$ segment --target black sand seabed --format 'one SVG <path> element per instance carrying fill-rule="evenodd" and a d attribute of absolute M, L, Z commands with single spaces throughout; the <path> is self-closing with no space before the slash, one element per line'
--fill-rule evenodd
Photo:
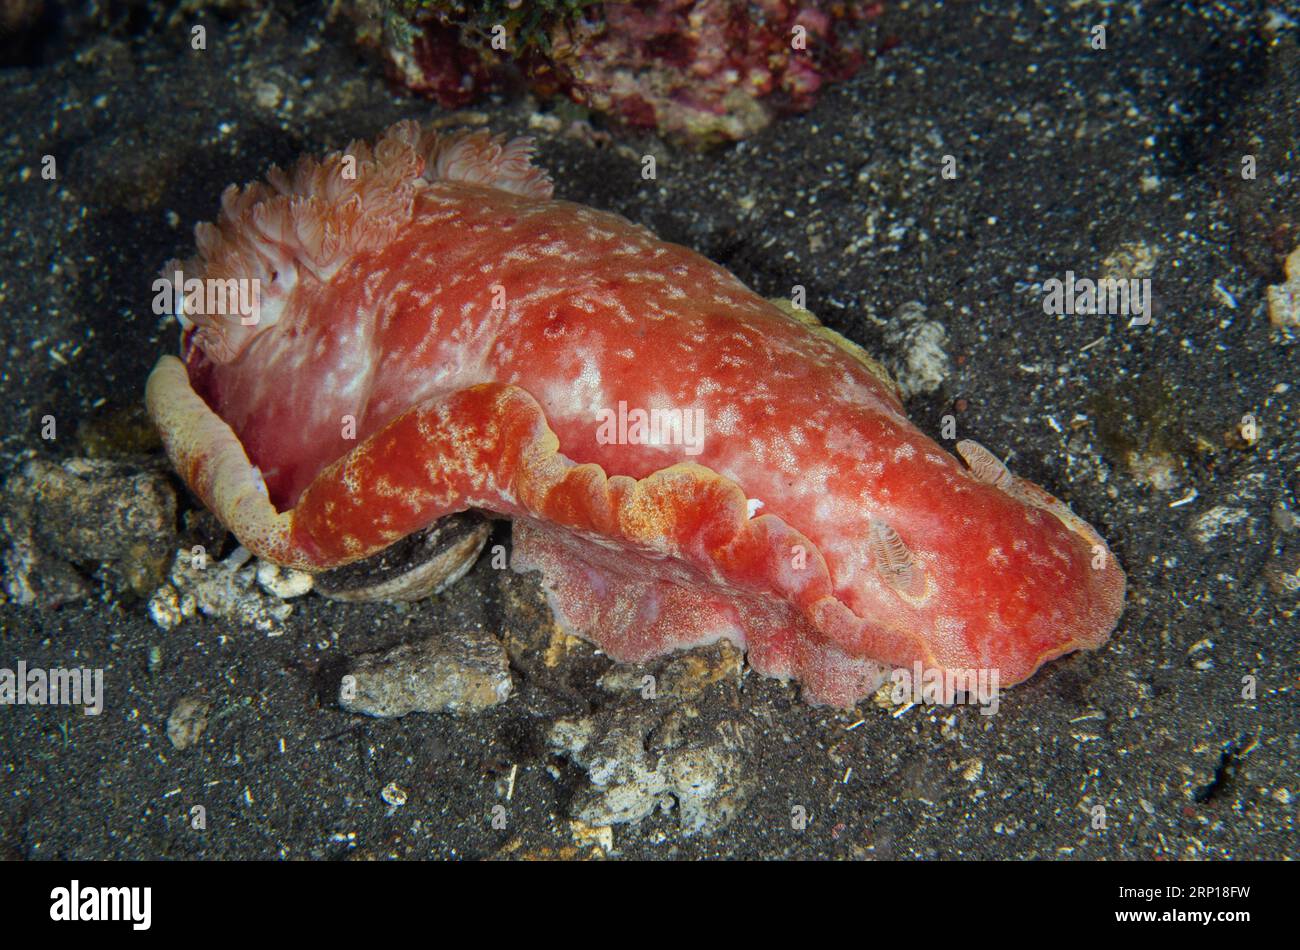
<path fill-rule="evenodd" d="M 891 3 L 882 30 L 902 40 L 804 116 L 782 121 L 743 145 L 705 154 L 626 136 L 627 152 L 528 125 L 536 103 L 500 100 L 477 105 L 494 129 L 535 134 L 560 196 L 617 211 L 717 260 L 770 297 L 806 285 L 809 309 L 872 352 L 891 358 L 887 319 L 911 300 L 946 327 L 953 368 L 938 392 L 911 400 L 911 415 L 932 436 L 959 399 L 961 432 L 1006 457 L 1014 470 L 1058 493 L 1106 536 L 1129 573 L 1129 606 L 1103 649 L 1054 663 L 1004 696 L 996 717 L 971 708 L 914 708 L 897 717 L 867 701 L 850 713 L 806 707 L 793 687 L 749 675 L 720 712 L 751 731 L 742 769 L 755 787 L 740 819 L 707 835 L 683 836 L 674 810 L 613 831 L 614 851 L 626 857 L 1266 858 L 1297 852 L 1297 594 L 1265 582 L 1270 565 L 1294 568 L 1297 540 L 1270 515 L 1278 503 L 1298 509 L 1297 350 L 1268 324 L 1264 287 L 1281 280 L 1277 254 L 1300 242 L 1300 72 L 1294 4 Z M 530 622 L 510 605 L 536 594 L 484 560 L 448 595 L 407 608 L 298 599 L 284 637 L 270 638 L 201 616 L 163 634 L 140 601 L 108 595 L 49 611 L 0 605 L 0 664 L 104 667 L 108 693 L 103 716 L 57 707 L 0 709 L 0 854 L 9 857 L 476 857 L 573 852 L 568 802 L 584 776 L 547 752 L 541 737 L 550 721 L 610 702 L 594 681 L 609 661 L 581 650 L 554 666 L 516 667 L 514 697 L 485 714 L 376 720 L 339 711 L 322 674 L 347 657 L 456 625 L 498 633 Z M 82 419 L 138 404 L 148 369 L 177 339 L 150 311 L 150 281 L 163 260 L 190 251 L 192 223 L 212 217 L 222 186 L 435 108 L 392 92 L 364 61 L 311 18 L 206 15 L 210 48 L 200 56 L 183 45 L 183 25 L 147 39 L 85 38 L 37 66 L 0 71 L 3 107 L 2 466 L 78 453 L 72 438 L 41 442 L 40 417 L 53 413 L 71 433 Z M 1047 317 L 1031 284 L 1068 271 L 1097 276 L 1108 258 L 1151 263 L 1156 312 L 1151 326 L 1129 328 L 1124 317 Z M 218 711 L 197 747 L 174 751 L 164 725 L 178 698 L 203 693 Z M 1177 484 L 1161 489 L 1139 481 L 1127 451 L 1172 445 Z M 1230 448 L 1223 438 L 1250 412 L 1263 433 L 1254 445 Z M 659 155 L 658 182 L 641 182 L 638 154 Z M 1087 28 L 1109 23 L 1108 51 L 1089 50 Z M 1259 180 L 1240 182 L 1241 154 L 1259 153 Z M 60 161 L 56 184 L 35 174 L 45 153 Z M 1219 532 L 1201 518 L 1219 506 L 1234 512 Z M 957 180 L 939 178 L 943 154 L 958 159 Z M 206 806 L 207 830 L 189 827 L 192 804 Z M 805 830 L 790 827 L 794 804 L 813 816 Z M 393 782 L 407 794 L 395 808 L 380 793 Z M 1244 676 L 1257 677 L 1257 698 L 1242 699 Z M 491 825 L 494 805 L 505 805 L 506 828 Z"/>

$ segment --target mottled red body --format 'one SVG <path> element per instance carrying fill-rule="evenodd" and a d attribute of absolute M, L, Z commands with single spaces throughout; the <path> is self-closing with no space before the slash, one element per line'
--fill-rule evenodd
<path fill-rule="evenodd" d="M 364 241 L 330 268 L 301 267 L 274 305 L 274 324 L 227 341 L 220 325 L 200 324 L 191 338 L 184 371 L 174 360 L 156 370 L 149 401 L 182 473 L 248 545 L 275 560 L 317 570 L 361 558 L 449 513 L 477 507 L 515 520 L 514 567 L 540 570 L 558 620 L 620 659 L 635 660 L 724 636 L 746 645 L 758 671 L 800 681 L 812 700 L 850 704 L 874 687 L 883 668 L 915 662 L 946 668 L 997 668 L 1004 684 L 1023 680 L 1048 658 L 1104 641 L 1122 609 L 1124 577 L 1098 535 L 1047 493 L 1011 475 L 977 446 L 966 444 L 969 471 L 909 423 L 885 373 L 861 351 L 808 316 L 759 298 L 722 268 L 615 216 L 549 198 L 549 190 L 528 168 L 487 161 L 494 173 L 459 173 L 446 155 L 474 140 L 436 141 L 405 125 L 391 132 L 415 156 L 393 180 L 416 183 L 399 221 L 381 241 Z M 621 406 L 703 419 L 702 440 L 609 443 L 599 421 Z M 328 163 L 295 175 L 314 183 Z"/>

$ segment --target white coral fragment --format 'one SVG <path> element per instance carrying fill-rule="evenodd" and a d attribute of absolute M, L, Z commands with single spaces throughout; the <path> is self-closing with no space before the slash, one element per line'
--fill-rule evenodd
<path fill-rule="evenodd" d="M 151 618 L 164 630 L 169 630 L 198 613 L 230 621 L 244 627 L 249 627 L 272 637 L 283 633 L 282 626 L 292 612 L 292 606 L 277 598 L 264 595 L 256 585 L 258 568 L 250 563 L 249 553 L 241 548 L 224 561 L 216 561 L 185 549 L 178 550 L 170 572 L 170 583 L 165 584 L 154 593 L 148 607 Z"/>

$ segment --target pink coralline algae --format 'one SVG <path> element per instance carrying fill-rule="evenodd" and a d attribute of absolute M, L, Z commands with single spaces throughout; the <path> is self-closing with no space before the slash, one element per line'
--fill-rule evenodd
<path fill-rule="evenodd" d="M 597 4 L 549 4 L 541 15 L 530 4 L 485 4 L 473 11 L 458 3 L 386 4 L 379 0 L 361 0 L 351 6 L 363 42 L 380 50 L 391 75 L 410 90 L 433 97 L 446 107 L 462 107 L 487 89 L 507 84 L 511 76 L 522 76 L 532 90 L 544 96 L 559 95 L 635 128 L 653 128 L 666 135 L 698 143 L 737 140 L 763 129 L 777 114 L 809 110 L 825 83 L 850 77 L 863 63 L 864 26 L 879 17 L 883 4 L 858 0 L 643 0 Z"/>
<path fill-rule="evenodd" d="M 251 315 L 186 312 L 181 358 L 163 355 L 147 383 L 147 407 L 182 478 L 251 552 L 280 564 L 318 573 L 374 555 L 416 531 L 471 508 L 513 521 L 512 567 L 537 572 L 559 624 L 625 662 L 725 639 L 742 646 L 759 674 L 798 681 L 809 701 L 850 705 L 875 690 L 889 667 L 997 671 L 1003 685 L 1021 681 L 1054 657 L 1103 644 L 1123 609 L 1125 576 L 1099 534 L 1051 494 L 1015 474 L 976 442 L 958 442 L 961 463 L 908 421 L 893 381 L 867 353 L 799 308 L 762 299 L 721 267 L 616 215 L 552 198 L 552 182 L 531 163 L 529 143 L 476 133 L 445 135 L 408 121 L 378 138 L 225 192 L 218 222 L 197 228 L 198 256 L 165 269 L 199 281 L 258 280 L 261 310 Z"/>

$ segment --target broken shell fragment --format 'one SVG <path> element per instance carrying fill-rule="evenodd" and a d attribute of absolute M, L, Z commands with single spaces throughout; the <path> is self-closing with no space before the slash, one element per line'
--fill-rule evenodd
<path fill-rule="evenodd" d="M 328 598 L 351 602 L 374 601 L 414 601 L 440 592 L 463 577 L 475 563 L 491 532 L 491 522 L 477 512 L 467 511 L 442 518 L 426 530 L 410 535 L 373 556 L 315 576 L 315 589 Z"/>

